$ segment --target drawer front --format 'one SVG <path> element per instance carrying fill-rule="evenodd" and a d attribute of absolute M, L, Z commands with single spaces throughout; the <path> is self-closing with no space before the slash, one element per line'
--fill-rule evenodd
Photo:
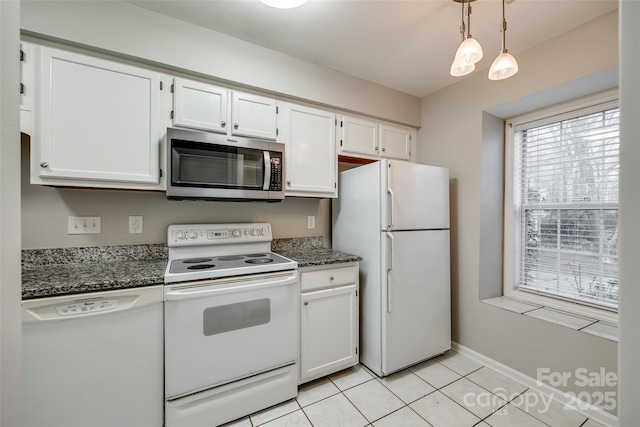
<path fill-rule="evenodd" d="M 316 271 L 302 272 L 300 276 L 301 290 L 303 292 L 340 286 L 355 283 L 357 279 L 358 268 L 351 266 L 353 267 L 348 267 L 325 269 Z"/>

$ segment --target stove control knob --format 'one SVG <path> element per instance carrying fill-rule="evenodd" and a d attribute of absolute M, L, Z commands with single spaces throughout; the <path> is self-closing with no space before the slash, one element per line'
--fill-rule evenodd
<path fill-rule="evenodd" d="M 257 235 L 256 234 L 256 229 L 251 229 L 250 231 L 250 235 L 253 236 Z"/>
<path fill-rule="evenodd" d="M 192 239 L 196 239 L 197 237 L 197 232 L 193 230 L 190 230 L 187 235 L 187 238 Z"/>
<path fill-rule="evenodd" d="M 258 231 L 260 236 L 264 236 L 266 233 L 265 229 L 263 228 L 262 228 L 258 229 Z"/>
<path fill-rule="evenodd" d="M 234 237 L 240 237 L 241 235 L 241 231 L 238 229 L 234 229 L 233 231 L 232 229 L 231 235 Z"/>
<path fill-rule="evenodd" d="M 185 239 L 186 236 L 184 232 L 183 231 L 179 231 L 177 232 L 176 232 L 175 236 L 177 240 L 181 240 Z"/>

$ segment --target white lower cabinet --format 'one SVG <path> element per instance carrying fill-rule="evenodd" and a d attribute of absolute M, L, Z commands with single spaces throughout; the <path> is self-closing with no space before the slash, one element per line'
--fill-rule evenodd
<path fill-rule="evenodd" d="M 301 291 L 300 300 L 300 372 L 299 383 L 301 384 L 355 365 L 359 362 L 359 310 L 358 295 L 359 291 L 358 262 L 315 267 L 307 267 L 299 269 Z"/>

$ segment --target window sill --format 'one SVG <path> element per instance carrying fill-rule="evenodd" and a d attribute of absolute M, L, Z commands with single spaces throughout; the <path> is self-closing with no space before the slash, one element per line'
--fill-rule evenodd
<path fill-rule="evenodd" d="M 556 324 L 585 333 L 597 336 L 614 342 L 618 342 L 618 329 L 616 323 L 604 321 L 600 319 L 578 315 L 545 306 L 522 301 L 515 299 L 502 296 L 483 300 L 482 302 L 510 311 Z"/>

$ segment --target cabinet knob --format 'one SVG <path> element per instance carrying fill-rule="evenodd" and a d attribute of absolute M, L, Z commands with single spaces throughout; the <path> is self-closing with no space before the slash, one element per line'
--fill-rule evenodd
<path fill-rule="evenodd" d="M 237 123 L 234 124 L 234 129 L 238 129 L 239 128 L 239 124 Z"/>
<path fill-rule="evenodd" d="M 287 181 L 287 185 L 290 186 L 291 185 L 291 181 Z"/>
<path fill-rule="evenodd" d="M 221 121 L 221 127 L 225 127 L 226 125 L 226 121 Z"/>
<path fill-rule="evenodd" d="M 48 167 L 48 163 L 46 162 L 41 162 L 40 165 L 42 168 L 46 168 Z"/>
<path fill-rule="evenodd" d="M 385 151 L 387 150 L 384 148 L 382 148 L 383 153 Z"/>
<path fill-rule="evenodd" d="M 304 303 L 305 307 L 306 306 L 308 305 L 308 301 L 305 300 Z"/>
<path fill-rule="evenodd" d="M 334 276 L 330 276 L 330 280 L 333 281 L 334 280 Z"/>
<path fill-rule="evenodd" d="M 375 150 L 375 151 L 379 151 L 377 150 L 379 149 L 376 145 Z"/>

